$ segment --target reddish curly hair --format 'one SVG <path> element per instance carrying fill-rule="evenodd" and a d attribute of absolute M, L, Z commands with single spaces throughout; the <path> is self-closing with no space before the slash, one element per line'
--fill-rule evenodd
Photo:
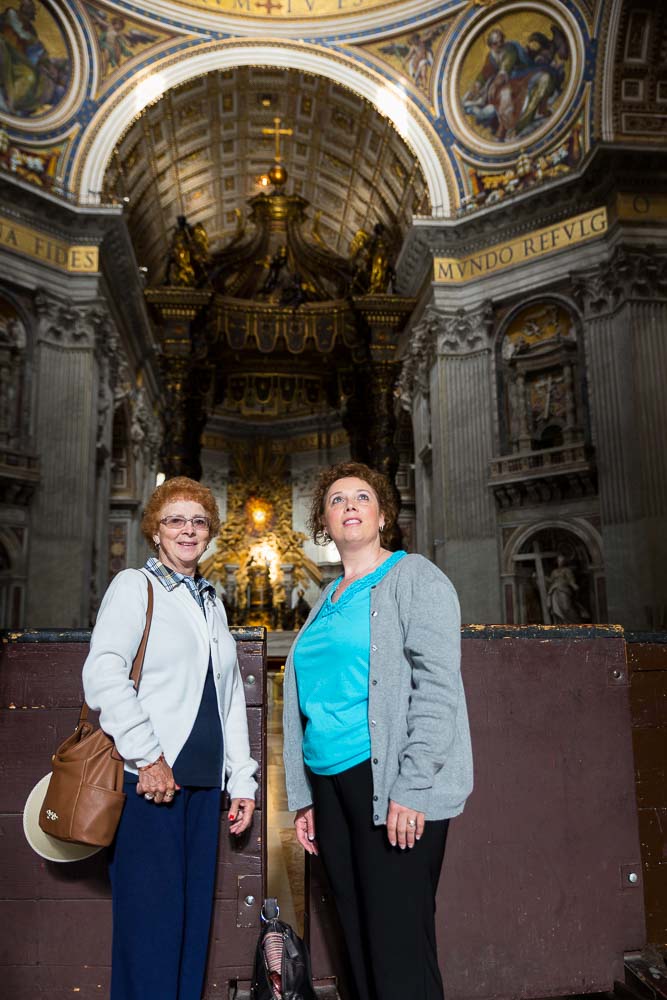
<path fill-rule="evenodd" d="M 210 530 L 209 537 L 214 537 L 218 533 L 220 526 L 220 517 L 218 505 L 213 494 L 209 488 L 194 480 L 183 476 L 178 476 L 167 480 L 161 485 L 155 489 L 149 500 L 145 509 L 141 524 L 142 533 L 150 546 L 155 547 L 154 537 L 158 530 L 161 513 L 166 504 L 180 499 L 200 503 L 210 521 Z"/>
<path fill-rule="evenodd" d="M 329 540 L 323 524 L 324 507 L 327 494 L 331 486 L 339 479 L 353 477 L 361 479 L 371 487 L 377 496 L 380 511 L 384 517 L 384 530 L 389 532 L 396 521 L 398 514 L 398 506 L 389 480 L 382 474 L 361 463 L 345 462 L 321 470 L 315 485 L 307 525 L 315 544 L 327 544 Z"/>

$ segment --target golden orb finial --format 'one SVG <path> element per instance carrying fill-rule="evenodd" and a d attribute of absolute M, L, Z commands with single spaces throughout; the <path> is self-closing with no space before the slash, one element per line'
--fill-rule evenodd
<path fill-rule="evenodd" d="M 286 169 L 279 163 L 275 163 L 268 173 L 268 175 L 272 183 L 276 187 L 282 187 L 286 184 L 288 177 Z"/>

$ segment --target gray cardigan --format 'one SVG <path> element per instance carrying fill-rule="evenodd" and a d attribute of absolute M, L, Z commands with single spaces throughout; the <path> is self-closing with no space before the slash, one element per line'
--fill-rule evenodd
<path fill-rule="evenodd" d="M 425 813 L 427 819 L 436 820 L 459 815 L 472 788 L 473 772 L 468 719 L 460 669 L 460 610 L 454 586 L 436 566 L 420 555 L 405 555 L 371 590 L 369 698 L 368 712 L 373 780 L 373 818 L 375 825 L 385 824 L 389 800 Z M 303 720 L 299 706 L 292 647 L 286 663 L 284 685 L 284 761 L 289 809 L 295 810 L 312 804 L 312 794 L 303 759 Z M 325 590 L 313 608 L 302 630 L 315 618 L 329 590 Z"/>

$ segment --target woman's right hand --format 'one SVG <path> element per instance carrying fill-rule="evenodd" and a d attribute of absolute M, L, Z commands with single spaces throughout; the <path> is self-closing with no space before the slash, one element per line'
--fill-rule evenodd
<path fill-rule="evenodd" d="M 315 856 L 319 853 L 316 842 L 315 819 L 315 815 L 313 806 L 309 806 L 301 809 L 297 810 L 294 822 L 297 840 L 307 853 Z"/>
<path fill-rule="evenodd" d="M 155 804 L 168 803 L 173 800 L 175 794 L 181 787 L 176 784 L 172 770 L 164 758 L 160 757 L 157 761 L 145 768 L 139 768 L 139 778 L 136 788 L 136 792 Z"/>

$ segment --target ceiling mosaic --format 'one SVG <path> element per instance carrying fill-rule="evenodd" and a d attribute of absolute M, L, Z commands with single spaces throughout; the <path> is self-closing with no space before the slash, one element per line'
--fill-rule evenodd
<path fill-rule="evenodd" d="M 227 72 L 210 74 L 171 91 L 142 115 L 120 141 L 106 175 L 107 194 L 128 198 L 128 219 L 139 263 L 148 268 L 150 284 L 162 281 L 170 236 L 180 214 L 191 224 L 204 224 L 213 253 L 232 238 L 247 215 L 247 200 L 262 190 L 261 179 L 275 159 L 275 136 L 264 131 L 273 128 L 276 116 L 292 134 L 281 136 L 280 155 L 288 174 L 287 191 L 310 201 L 310 229 L 331 249 L 345 256 L 357 230 L 370 230 L 380 221 L 399 241 L 414 214 L 428 214 L 429 206 L 425 182 L 415 157 L 391 125 L 366 102 L 334 82 L 296 72 L 243 67 Z"/>
<path fill-rule="evenodd" d="M 649 0 L 637 8 L 620 0 L 400 0 L 148 0 L 140 6 L 128 0 L 0 0 L 0 168 L 82 201 L 98 199 L 105 169 L 104 195 L 130 199 L 130 218 L 142 258 L 153 276 L 160 264 L 168 235 L 179 213 L 208 226 L 214 246 L 230 237 L 259 176 L 269 165 L 270 149 L 260 129 L 278 115 L 295 134 L 284 150 L 292 191 L 309 200 L 321 238 L 341 253 L 360 225 L 380 221 L 403 230 L 414 212 L 452 215 L 473 210 L 526 189 L 556 180 L 577 167 L 605 128 L 599 109 L 610 106 L 598 54 L 610 24 L 620 25 L 617 60 L 623 68 L 612 113 L 617 134 L 655 137 L 665 133 L 667 82 L 663 77 L 665 17 L 660 0 Z"/>

